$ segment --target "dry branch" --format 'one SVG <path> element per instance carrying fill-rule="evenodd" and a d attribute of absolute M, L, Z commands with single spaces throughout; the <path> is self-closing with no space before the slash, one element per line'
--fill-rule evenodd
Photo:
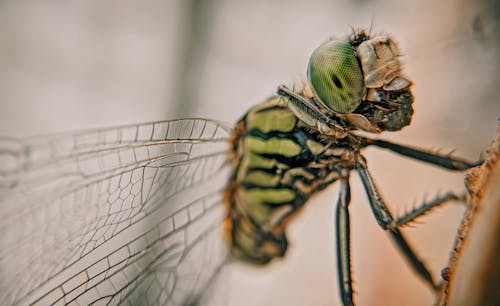
<path fill-rule="evenodd" d="M 457 235 L 447 268 L 443 272 L 444 283 L 439 298 L 438 305 L 448 305 L 452 306 L 465 305 L 500 305 L 500 242 L 499 238 L 500 230 L 500 161 L 500 128 L 499 126 L 496 138 L 489 149 L 485 162 L 480 166 L 470 169 L 466 176 L 466 186 L 470 193 L 469 205 Z"/>

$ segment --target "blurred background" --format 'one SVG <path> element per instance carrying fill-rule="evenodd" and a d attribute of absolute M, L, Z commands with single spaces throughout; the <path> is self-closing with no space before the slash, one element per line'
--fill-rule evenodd
<path fill-rule="evenodd" d="M 456 154 L 474 161 L 488 145 L 495 132 L 500 111 L 500 100 L 497 93 L 500 63 L 500 5 L 494 1 L 476 1 L 456 0 L 432 1 L 363 0 L 351 1 L 316 0 L 310 1 L 241 1 L 231 0 L 60 1 L 0 1 L 0 135 L 15 137 L 184 117 L 203 117 L 217 119 L 233 124 L 248 108 L 274 94 L 278 85 L 299 83 L 304 79 L 309 54 L 322 42 L 333 36 L 343 37 L 354 27 L 372 28 L 372 33 L 390 33 L 399 41 L 407 76 L 414 81 L 415 113 L 412 125 L 400 132 L 381 135 L 386 139 L 421 147 L 448 150 L 457 149 Z M 224 281 L 228 286 L 224 289 L 228 305 L 339 305 L 334 248 L 334 208 L 337 198 L 337 185 L 317 196 L 291 225 L 288 233 L 291 244 L 286 258 L 261 269 L 232 263 Z M 411 271 L 385 234 L 376 224 L 357 176 L 353 175 L 351 209 L 355 300 L 358 305 L 430 305 L 433 299 L 429 290 Z M 463 189 L 463 175 L 439 170 L 371 147 L 365 152 L 369 165 L 385 198 L 395 213 L 401 213 L 423 199 L 426 193 L 429 198 L 439 191 Z M 436 211 L 405 232 L 437 277 L 446 263 L 464 207 L 452 204 Z"/>

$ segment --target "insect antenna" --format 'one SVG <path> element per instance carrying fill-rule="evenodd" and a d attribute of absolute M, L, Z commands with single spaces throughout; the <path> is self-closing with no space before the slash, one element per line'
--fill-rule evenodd
<path fill-rule="evenodd" d="M 369 36 L 373 35 L 372 34 L 372 31 L 374 23 L 374 19 L 375 17 L 373 13 L 372 14 L 370 25 L 368 32 Z"/>

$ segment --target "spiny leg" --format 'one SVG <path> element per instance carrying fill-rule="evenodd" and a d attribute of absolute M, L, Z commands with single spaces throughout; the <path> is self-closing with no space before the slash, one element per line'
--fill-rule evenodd
<path fill-rule="evenodd" d="M 450 156 L 449 154 L 441 154 L 427 151 L 398 144 L 383 140 L 367 138 L 363 138 L 366 145 L 374 145 L 379 147 L 388 149 L 396 153 L 448 169 L 460 171 L 468 169 L 482 164 L 482 160 L 472 163 L 462 159 Z M 464 200 L 466 195 L 457 195 L 452 193 L 448 193 L 443 196 L 439 196 L 429 202 L 421 204 L 422 205 L 401 216 L 394 222 L 394 227 L 398 227 L 408 223 L 425 214 L 430 210 L 441 205 L 453 200 Z"/>
<path fill-rule="evenodd" d="M 398 217 L 395 222 L 395 227 L 400 227 L 405 225 L 428 213 L 432 209 L 450 202 L 453 201 L 464 201 L 466 198 L 466 194 L 458 195 L 452 192 L 447 193 L 436 197 L 430 201 L 422 203 L 421 205 Z"/>
<path fill-rule="evenodd" d="M 379 147 L 388 149 L 396 153 L 412 158 L 448 169 L 453 170 L 457 170 L 459 171 L 468 169 L 482 164 L 482 160 L 472 163 L 460 158 L 452 157 L 448 154 L 443 154 L 432 152 L 427 151 L 398 144 L 383 140 L 367 138 L 363 138 L 366 145 L 374 145 Z"/>
<path fill-rule="evenodd" d="M 336 240 L 337 256 L 338 278 L 340 293 L 343 305 L 353 305 L 353 294 L 352 285 L 351 268 L 350 245 L 350 223 L 348 207 L 350 202 L 350 187 L 348 177 L 347 176 L 340 178 L 340 191 L 336 211 Z"/>
<path fill-rule="evenodd" d="M 392 238 L 400 250 L 406 257 L 413 268 L 433 289 L 437 290 L 440 286 L 435 283 L 429 270 L 422 261 L 417 256 L 415 252 L 409 244 L 404 236 L 396 226 L 393 218 L 390 212 L 384 202 L 375 185 L 374 181 L 367 168 L 365 159 L 360 155 L 357 164 L 357 169 L 368 197 L 372 210 L 378 223 L 384 230 L 388 230 Z"/>

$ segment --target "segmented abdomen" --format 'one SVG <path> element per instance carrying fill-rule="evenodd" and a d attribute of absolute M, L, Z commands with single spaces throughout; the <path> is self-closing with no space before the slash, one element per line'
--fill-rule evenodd
<path fill-rule="evenodd" d="M 233 256 L 255 263 L 266 263 L 275 257 L 283 256 L 287 248 L 285 229 L 287 222 L 310 197 L 313 193 L 326 187 L 337 179 L 342 162 L 351 151 L 349 147 L 336 144 L 332 139 L 324 139 L 315 131 L 307 127 L 290 111 L 280 97 L 274 97 L 248 111 L 246 115 L 239 121 L 232 137 L 234 172 L 226 192 L 226 203 L 228 210 L 226 221 L 228 238 Z"/>

